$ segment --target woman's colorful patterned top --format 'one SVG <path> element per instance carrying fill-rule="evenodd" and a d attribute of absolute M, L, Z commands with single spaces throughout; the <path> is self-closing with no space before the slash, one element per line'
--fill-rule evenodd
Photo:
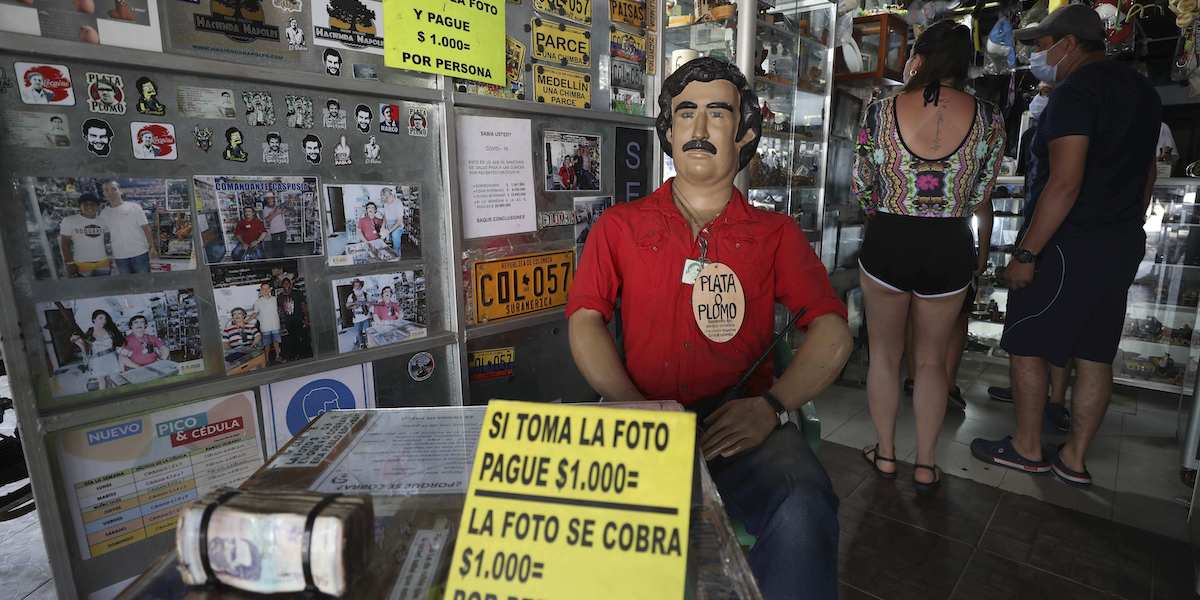
<path fill-rule="evenodd" d="M 974 120 L 960 146 L 947 156 L 934 160 L 923 158 L 910 151 L 901 136 L 896 115 L 896 101 L 894 96 L 882 99 L 869 105 L 857 139 L 855 164 L 851 189 L 868 215 L 878 211 L 907 216 L 952 218 L 969 216 L 979 203 L 990 200 L 991 191 L 999 170 L 1006 143 L 1006 133 L 1002 116 L 994 105 L 977 99 Z"/>

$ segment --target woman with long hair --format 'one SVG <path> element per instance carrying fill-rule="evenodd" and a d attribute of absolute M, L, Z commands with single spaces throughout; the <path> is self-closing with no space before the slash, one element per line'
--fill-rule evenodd
<path fill-rule="evenodd" d="M 878 434 L 878 444 L 863 450 L 863 455 L 881 477 L 896 478 L 895 425 L 900 406 L 900 366 L 905 344 L 905 331 L 910 318 L 913 324 L 916 367 L 914 405 L 916 419 L 917 449 L 913 479 L 919 490 L 926 491 L 940 483 L 941 471 L 934 465 L 937 439 L 944 419 L 950 383 L 946 373 L 946 347 L 974 275 L 988 264 L 986 244 L 977 255 L 969 222 L 973 212 L 991 217 L 990 196 L 1005 146 L 1005 129 L 999 109 L 962 91 L 975 53 L 968 27 L 948 20 L 931 25 L 917 40 L 905 69 L 906 83 L 898 94 L 870 104 L 858 137 L 852 187 L 869 217 L 860 258 L 860 272 L 869 336 L 868 396 L 870 412 Z"/>
<path fill-rule="evenodd" d="M 87 357 L 90 371 L 96 375 L 105 376 L 117 374 L 122 370 L 116 350 L 125 345 L 125 337 L 119 329 L 108 312 L 99 308 L 93 312 L 91 320 L 92 325 L 82 336 L 76 335 L 72 336 L 71 340 Z"/>

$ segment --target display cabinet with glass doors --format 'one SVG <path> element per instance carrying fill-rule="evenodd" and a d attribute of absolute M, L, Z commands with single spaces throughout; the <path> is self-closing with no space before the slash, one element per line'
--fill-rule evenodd
<path fill-rule="evenodd" d="M 742 23 L 737 11 L 719 10 L 723 5 L 696 0 L 667 3 L 668 26 L 664 34 L 664 78 L 685 62 L 700 56 L 710 56 L 738 64 L 753 84 L 763 117 L 763 133 L 756 156 L 748 168 L 748 200 L 757 207 L 791 215 L 801 226 L 816 251 L 820 252 L 827 146 L 829 101 L 832 79 L 834 5 L 824 2 L 758 3 L 754 20 Z M 737 48 L 751 48 L 752 57 L 736 57 Z M 738 44 L 738 35 L 748 35 L 753 44 Z"/>

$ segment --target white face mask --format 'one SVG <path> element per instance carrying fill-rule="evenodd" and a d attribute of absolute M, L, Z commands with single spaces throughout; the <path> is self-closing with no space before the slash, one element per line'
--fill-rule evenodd
<path fill-rule="evenodd" d="M 1030 68 L 1031 72 L 1036 78 L 1045 83 L 1054 84 L 1057 80 L 1057 69 L 1059 64 L 1065 59 L 1065 55 L 1054 65 L 1048 65 L 1048 53 L 1066 38 L 1064 37 L 1050 47 L 1046 50 L 1032 53 L 1030 56 Z"/>
<path fill-rule="evenodd" d="M 1038 94 L 1029 102 L 1029 111 L 1033 119 L 1038 119 L 1048 103 L 1048 97 Z"/>

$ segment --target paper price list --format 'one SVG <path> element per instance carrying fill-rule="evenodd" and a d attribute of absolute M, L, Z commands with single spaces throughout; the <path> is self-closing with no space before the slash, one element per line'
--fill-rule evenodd
<path fill-rule="evenodd" d="M 687 541 L 694 443 L 694 417 L 688 414 L 523 404 L 493 401 L 485 418 L 445 598 L 456 600 L 486 600 L 580 598 L 598 597 L 645 598 L 671 597 L 670 589 L 682 590 Z M 619 570 L 630 576 L 616 581 L 601 574 Z"/>

